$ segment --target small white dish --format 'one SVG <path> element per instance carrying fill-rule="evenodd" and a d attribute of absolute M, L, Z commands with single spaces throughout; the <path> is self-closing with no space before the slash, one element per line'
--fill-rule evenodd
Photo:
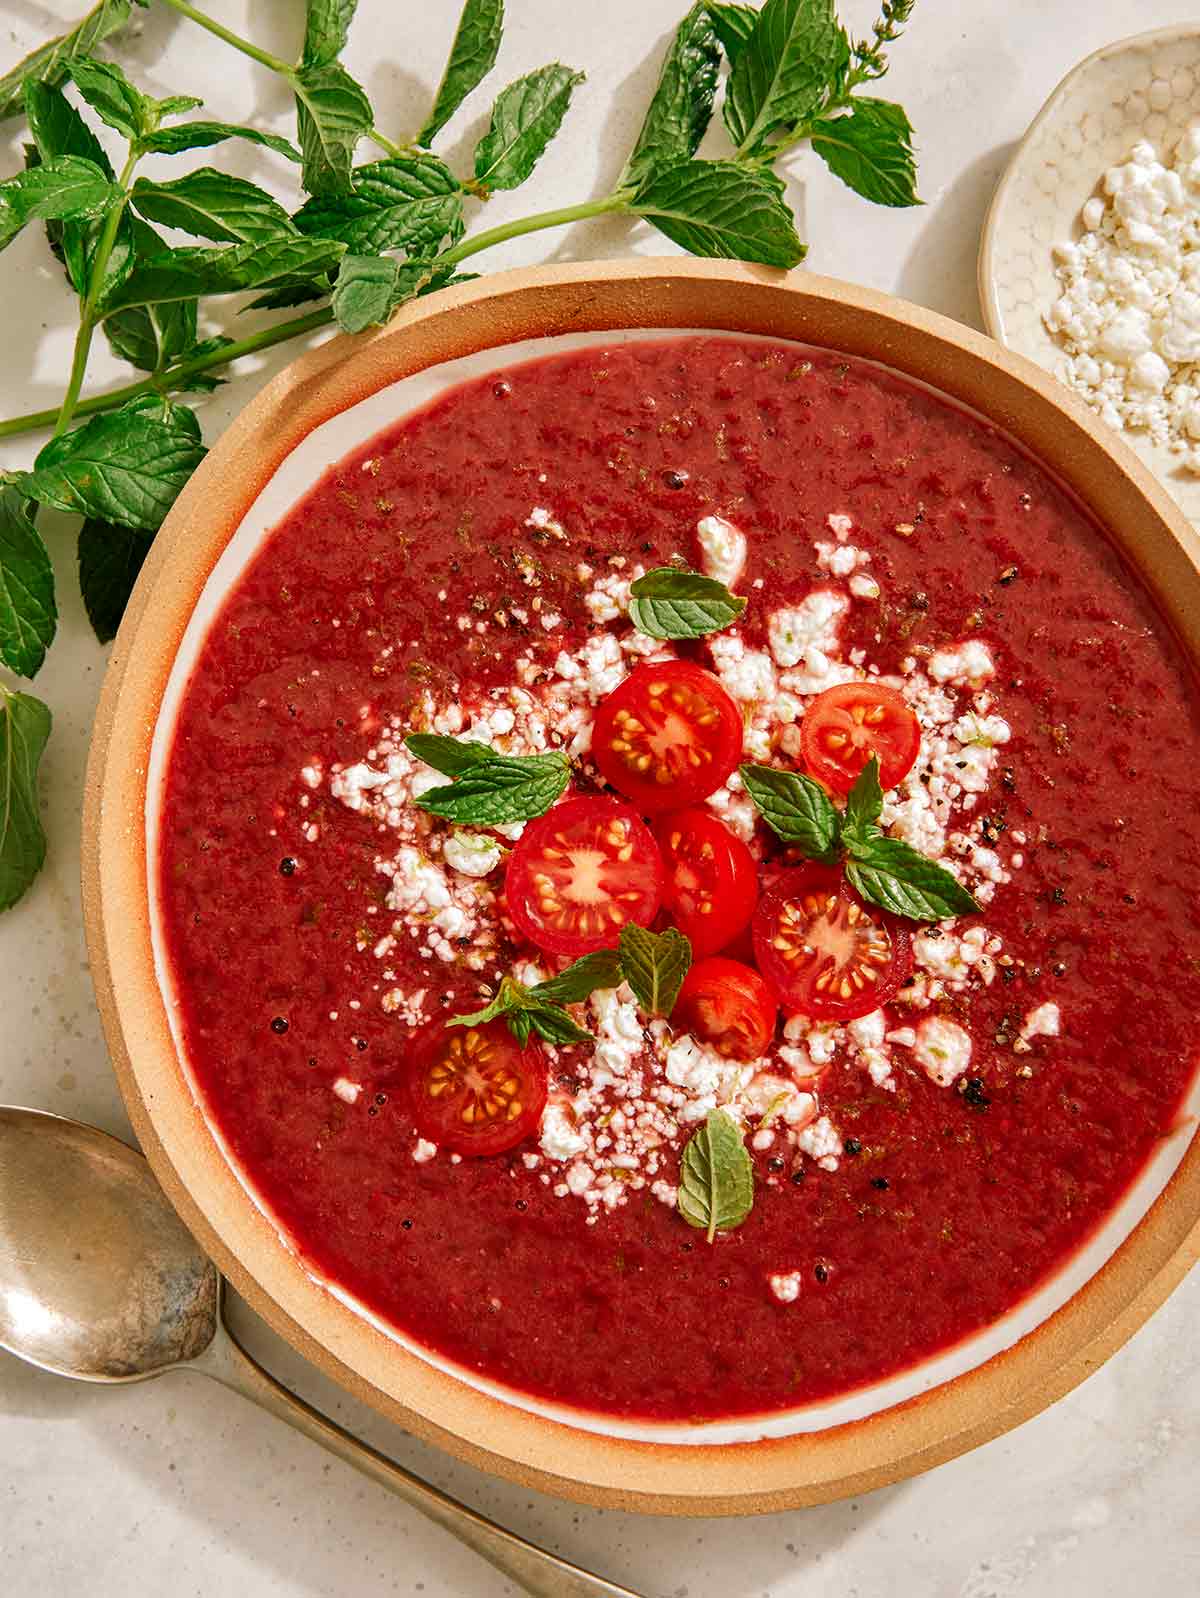
<path fill-rule="evenodd" d="M 1139 139 L 1170 150 L 1189 121 L 1200 115 L 1200 27 L 1188 25 L 1153 31 L 1107 45 L 1081 62 L 1056 87 L 1022 139 L 995 194 L 982 234 L 979 261 L 979 289 L 986 328 L 997 341 L 1058 375 L 1063 351 L 1042 323 L 1042 314 L 1058 296 L 1052 253 L 1054 244 L 1080 236 L 1080 210 L 1107 168 L 1123 160 Z M 1181 469 L 1173 455 L 1133 430 L 1120 433 L 1159 478 L 1194 522 L 1200 522 L 1200 478 Z"/>

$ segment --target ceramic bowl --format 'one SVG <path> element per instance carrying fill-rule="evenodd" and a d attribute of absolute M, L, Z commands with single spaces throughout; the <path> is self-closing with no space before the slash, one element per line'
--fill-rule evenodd
<path fill-rule="evenodd" d="M 1170 150 L 1188 123 L 1200 115 L 1200 27 L 1186 26 L 1154 31 L 1108 45 L 1085 59 L 1060 82 L 1032 123 L 996 191 L 982 234 L 979 262 L 979 288 L 985 323 L 997 341 L 1057 373 L 1064 353 L 1041 319 L 1058 295 L 1052 252 L 1054 244 L 1080 237 L 1080 209 L 1097 188 L 1105 170 L 1126 158 L 1135 143 L 1143 139 Z M 1121 435 L 1168 487 L 1191 520 L 1200 522 L 1200 478 L 1180 469 L 1174 457 L 1134 431 Z"/>
<path fill-rule="evenodd" d="M 494 276 L 406 306 L 386 329 L 355 340 L 340 338 L 301 358 L 266 386 L 228 430 L 182 494 L 151 552 L 118 637 L 98 714 L 85 809 L 85 906 L 92 967 L 107 1037 L 133 1122 L 157 1174 L 188 1225 L 250 1303 L 306 1356 L 380 1411 L 479 1466 L 549 1491 L 595 1503 L 663 1513 L 741 1513 L 805 1505 L 862 1491 L 929 1467 L 1013 1426 L 1080 1381 L 1129 1336 L 1200 1254 L 1200 1145 L 1192 1140 L 1196 1114 L 1185 1114 L 1119 1209 L 1054 1279 L 993 1326 L 910 1371 L 832 1402 L 765 1417 L 702 1425 L 633 1424 L 553 1406 L 489 1383 L 423 1350 L 305 1268 L 208 1121 L 173 1033 L 170 975 L 158 959 L 150 872 L 161 772 L 179 690 L 206 625 L 257 542 L 330 463 L 451 382 L 537 351 L 646 336 L 647 330 L 718 330 L 799 340 L 882 362 L 986 415 L 1021 441 L 1091 509 L 1156 595 L 1194 659 L 1200 659 L 1200 571 L 1186 550 L 1187 524 L 1152 475 L 1039 368 L 948 320 L 872 292 L 798 273 L 790 277 L 736 265 L 671 259 L 549 267 Z"/>

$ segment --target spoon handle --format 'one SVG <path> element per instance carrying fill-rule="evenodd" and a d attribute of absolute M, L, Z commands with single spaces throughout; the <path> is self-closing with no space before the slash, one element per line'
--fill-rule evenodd
<path fill-rule="evenodd" d="M 588 1573 L 508 1531 L 424 1481 L 336 1424 L 278 1382 L 237 1343 L 226 1326 L 220 1328 L 206 1352 L 183 1367 L 208 1375 L 250 1399 L 396 1495 L 464 1543 L 535 1598 L 639 1598 L 625 1588 Z"/>

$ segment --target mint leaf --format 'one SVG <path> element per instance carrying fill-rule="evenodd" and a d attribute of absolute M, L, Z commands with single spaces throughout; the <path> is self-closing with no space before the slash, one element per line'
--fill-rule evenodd
<path fill-rule="evenodd" d="M 699 145 L 711 119 L 720 61 L 720 48 L 712 22 L 703 4 L 696 4 L 679 24 L 662 67 L 656 89 L 628 163 L 617 187 L 639 186 L 655 171 L 690 160 Z"/>
<path fill-rule="evenodd" d="M 528 74 L 503 90 L 495 102 L 488 131 L 475 149 L 475 180 L 486 190 L 515 188 L 525 181 L 559 129 L 575 86 L 584 80 L 584 75 L 559 64 L 551 64 Z"/>
<path fill-rule="evenodd" d="M 256 184 L 203 166 L 175 180 L 158 183 L 139 178 L 132 187 L 131 202 L 142 218 L 217 242 L 252 244 L 296 235 L 296 229 L 284 208 Z"/>
<path fill-rule="evenodd" d="M 294 237 L 258 244 L 213 248 L 187 247 L 169 250 L 134 265 L 129 277 L 115 292 L 105 297 L 101 312 L 106 316 L 125 306 L 184 300 L 204 295 L 230 293 L 286 279 L 334 269 L 346 247 L 334 240 Z"/>
<path fill-rule="evenodd" d="M 151 100 L 138 90 L 115 63 L 82 56 L 69 64 L 68 72 L 83 98 L 105 123 L 133 142 L 153 128 L 157 120 Z"/>
<path fill-rule="evenodd" d="M 823 864 L 834 864 L 838 860 L 840 839 L 840 818 L 827 793 L 815 780 L 804 774 L 755 764 L 744 764 L 738 768 L 744 785 L 764 821 L 784 840 L 797 846 L 808 858 Z"/>
<path fill-rule="evenodd" d="M 859 96 L 850 101 L 849 113 L 817 120 L 812 126 L 811 145 L 835 175 L 863 197 L 880 205 L 904 207 L 922 204 L 916 193 L 916 168 L 912 145 L 912 129 L 904 109 L 895 103 Z"/>
<path fill-rule="evenodd" d="M 370 326 L 384 324 L 397 302 L 399 263 L 391 256 L 364 256 L 348 254 L 342 257 L 332 296 L 332 306 L 337 324 L 345 332 L 358 334 Z"/>
<path fill-rule="evenodd" d="M 292 143 L 285 138 L 241 125 L 204 120 L 158 129 L 144 136 L 140 141 L 142 149 L 148 153 L 176 154 L 189 149 L 207 147 L 232 139 L 240 139 L 268 148 L 294 162 L 300 163 L 301 154 Z"/>
<path fill-rule="evenodd" d="M 28 84 L 40 82 L 55 86 L 62 82 L 74 57 L 89 54 L 96 45 L 122 28 L 128 21 L 131 11 L 131 0 L 101 0 L 74 27 L 31 52 L 0 78 L 0 121 L 18 114 L 22 108 L 22 92 Z"/>
<path fill-rule="evenodd" d="M 19 489 L 29 497 L 63 511 L 97 517 L 140 529 L 157 529 L 178 494 L 206 452 L 187 429 L 124 409 L 96 416 L 47 445 L 37 457 L 33 471 L 14 474 Z"/>
<path fill-rule="evenodd" d="M 559 974 L 535 985 L 530 991 L 536 997 L 564 1004 L 582 1002 L 596 990 L 614 988 L 623 980 L 621 954 L 615 949 L 603 949 L 582 956 Z"/>
<path fill-rule="evenodd" d="M 870 846 L 874 838 L 879 835 L 878 821 L 882 810 L 883 796 L 879 778 L 879 760 L 873 754 L 860 773 L 848 795 L 843 822 L 843 843 L 853 855 Z"/>
<path fill-rule="evenodd" d="M 561 1006 L 535 989 L 530 990 L 510 976 L 504 976 L 496 997 L 486 1006 L 475 1012 L 453 1016 L 446 1022 L 448 1026 L 484 1026 L 498 1019 L 505 1019 L 518 1042 L 525 1046 L 531 1029 L 547 1042 L 564 1045 L 595 1042 L 593 1035 L 577 1025 Z"/>
<path fill-rule="evenodd" d="M 732 3 L 708 3 L 706 8 L 716 34 L 731 67 L 735 66 L 742 51 L 757 25 L 759 13 L 752 6 Z"/>
<path fill-rule="evenodd" d="M 732 1230 L 743 1223 L 753 1208 L 754 1196 L 753 1166 L 739 1125 L 725 1110 L 713 1110 L 685 1147 L 681 1163 L 677 1205 L 679 1212 L 689 1225 L 705 1231 L 708 1243 L 712 1243 L 717 1232 Z"/>
<path fill-rule="evenodd" d="M 720 582 L 692 571 L 673 567 L 660 567 L 652 570 L 631 584 L 630 620 L 637 630 L 651 637 L 662 639 L 698 638 L 722 630 L 738 617 L 746 607 L 746 600 L 735 596 Z"/>
<path fill-rule="evenodd" d="M 428 146 L 464 100 L 483 80 L 494 66 L 502 36 L 504 17 L 503 0 L 465 0 L 456 33 L 430 115 L 417 137 L 417 144 Z"/>
<path fill-rule="evenodd" d="M 200 97 L 186 95 L 175 95 L 151 102 L 156 119 L 180 115 L 190 110 L 201 107 L 204 102 Z"/>
<path fill-rule="evenodd" d="M 83 521 L 78 538 L 78 562 L 80 586 L 86 611 L 98 641 L 105 645 L 115 636 L 135 582 L 153 540 L 153 534 L 92 518 Z"/>
<path fill-rule="evenodd" d="M 296 97 L 299 139 L 303 161 L 302 185 L 309 194 L 339 194 L 349 192 L 353 153 L 362 135 L 370 129 L 374 116 L 366 92 L 339 63 L 333 62 L 323 65 L 303 66 L 290 76 Z"/>
<path fill-rule="evenodd" d="M 422 809 L 458 824 L 496 826 L 532 819 L 545 813 L 566 788 L 570 773 L 570 764 L 565 755 L 555 753 L 531 756 L 511 757 L 494 755 L 452 783 L 426 792 L 414 801 Z"/>
<path fill-rule="evenodd" d="M 106 208 L 114 194 L 114 186 L 102 170 L 90 161 L 71 155 L 62 155 L 31 167 L 0 183 L 0 249 L 4 248 L 30 220 L 93 218 Z"/>
<path fill-rule="evenodd" d="M 306 0 L 306 25 L 301 62 L 306 66 L 325 66 L 335 61 L 346 45 L 349 28 L 357 8 L 357 0 Z"/>
<path fill-rule="evenodd" d="M 409 734 L 405 740 L 406 746 L 415 757 L 444 775 L 457 777 L 497 757 L 489 746 L 479 742 L 458 739 L 444 734 Z"/>
<path fill-rule="evenodd" d="M 436 156 L 420 153 L 410 157 L 390 158 L 362 166 L 351 173 L 349 193 L 313 198 L 295 214 L 295 225 L 304 235 L 340 239 L 352 253 L 365 255 L 400 249 L 415 254 L 433 254 L 447 238 L 457 239 L 463 231 L 461 186 L 447 166 Z"/>
<path fill-rule="evenodd" d="M 44 163 L 61 155 L 73 155 L 89 161 L 112 180 L 114 173 L 106 153 L 96 136 L 59 87 L 43 82 L 31 81 L 26 84 L 24 94 L 26 114 L 36 147 Z"/>
<path fill-rule="evenodd" d="M 159 372 L 173 359 L 196 350 L 197 300 L 189 299 L 157 305 L 132 307 L 110 316 L 103 324 L 104 333 L 114 353 L 144 371 Z M 144 259 L 165 252 L 166 244 L 153 228 L 136 217 L 129 217 L 134 259 Z"/>
<path fill-rule="evenodd" d="M 774 129 L 798 126 L 816 113 L 849 64 L 850 46 L 834 11 L 833 0 L 766 0 L 754 29 L 739 52 L 729 78 L 724 107 L 725 124 L 740 156 L 758 154 Z"/>
<path fill-rule="evenodd" d="M 56 611 L 53 571 L 48 553 L 36 528 L 30 504 L 13 488 L 6 485 L 0 486 L 0 660 L 13 671 L 28 678 L 37 674 L 56 629 Z"/>
<path fill-rule="evenodd" d="M 642 1008 L 648 1015 L 669 1017 L 692 960 L 691 945 L 687 937 L 672 927 L 659 934 L 633 924 L 622 928 L 619 939 L 621 971 Z"/>
<path fill-rule="evenodd" d="M 9 691 L 0 683 L 0 911 L 8 909 L 20 899 L 36 877 L 45 860 L 46 841 L 40 820 L 37 781 L 39 763 L 50 733 L 52 717 L 47 707 L 35 697 Z"/>
<path fill-rule="evenodd" d="M 654 175 L 631 203 L 632 210 L 651 221 L 672 240 L 691 253 L 702 256 L 752 261 L 779 267 L 792 267 L 802 259 L 806 250 L 796 234 L 793 219 L 772 177 L 730 162 L 696 160 L 666 169 Z"/>
<path fill-rule="evenodd" d="M 972 896 L 951 873 L 901 840 L 879 835 L 848 861 L 845 868 L 847 879 L 862 897 L 898 916 L 918 921 L 935 921 L 957 915 L 977 913 L 980 907 Z"/>

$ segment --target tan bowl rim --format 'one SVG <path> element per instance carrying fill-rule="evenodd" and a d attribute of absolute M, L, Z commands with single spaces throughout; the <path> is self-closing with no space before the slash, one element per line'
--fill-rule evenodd
<path fill-rule="evenodd" d="M 715 1514 L 775 1511 L 864 1492 L 943 1462 L 1031 1417 L 1094 1370 L 1142 1324 L 1200 1255 L 1200 1141 L 1195 1138 L 1166 1188 L 1122 1246 L 1065 1306 L 1003 1354 L 916 1399 L 847 1425 L 779 1440 L 713 1446 L 631 1442 L 561 1424 L 487 1396 L 399 1347 L 311 1280 L 233 1175 L 189 1091 L 175 1055 L 149 942 L 144 804 L 149 749 L 162 692 L 191 609 L 218 555 L 274 468 L 314 426 L 412 371 L 471 352 L 543 335 L 637 327 L 767 333 L 879 360 L 972 406 L 1021 440 L 1109 526 L 1169 616 L 1193 661 L 1200 660 L 1200 575 L 1188 522 L 1136 458 L 1044 371 L 963 326 L 880 293 L 800 272 L 788 274 L 723 262 L 644 259 L 524 268 L 460 286 L 405 307 L 386 329 L 355 339 L 339 337 L 302 356 L 267 384 L 231 424 L 180 497 L 151 551 L 120 631 L 101 696 L 88 770 L 83 829 L 83 888 L 88 947 L 103 1024 L 130 1117 L 155 1172 L 184 1220 L 232 1283 L 277 1332 L 356 1397 L 467 1462 L 529 1486 L 590 1503 L 656 1513 Z"/>

